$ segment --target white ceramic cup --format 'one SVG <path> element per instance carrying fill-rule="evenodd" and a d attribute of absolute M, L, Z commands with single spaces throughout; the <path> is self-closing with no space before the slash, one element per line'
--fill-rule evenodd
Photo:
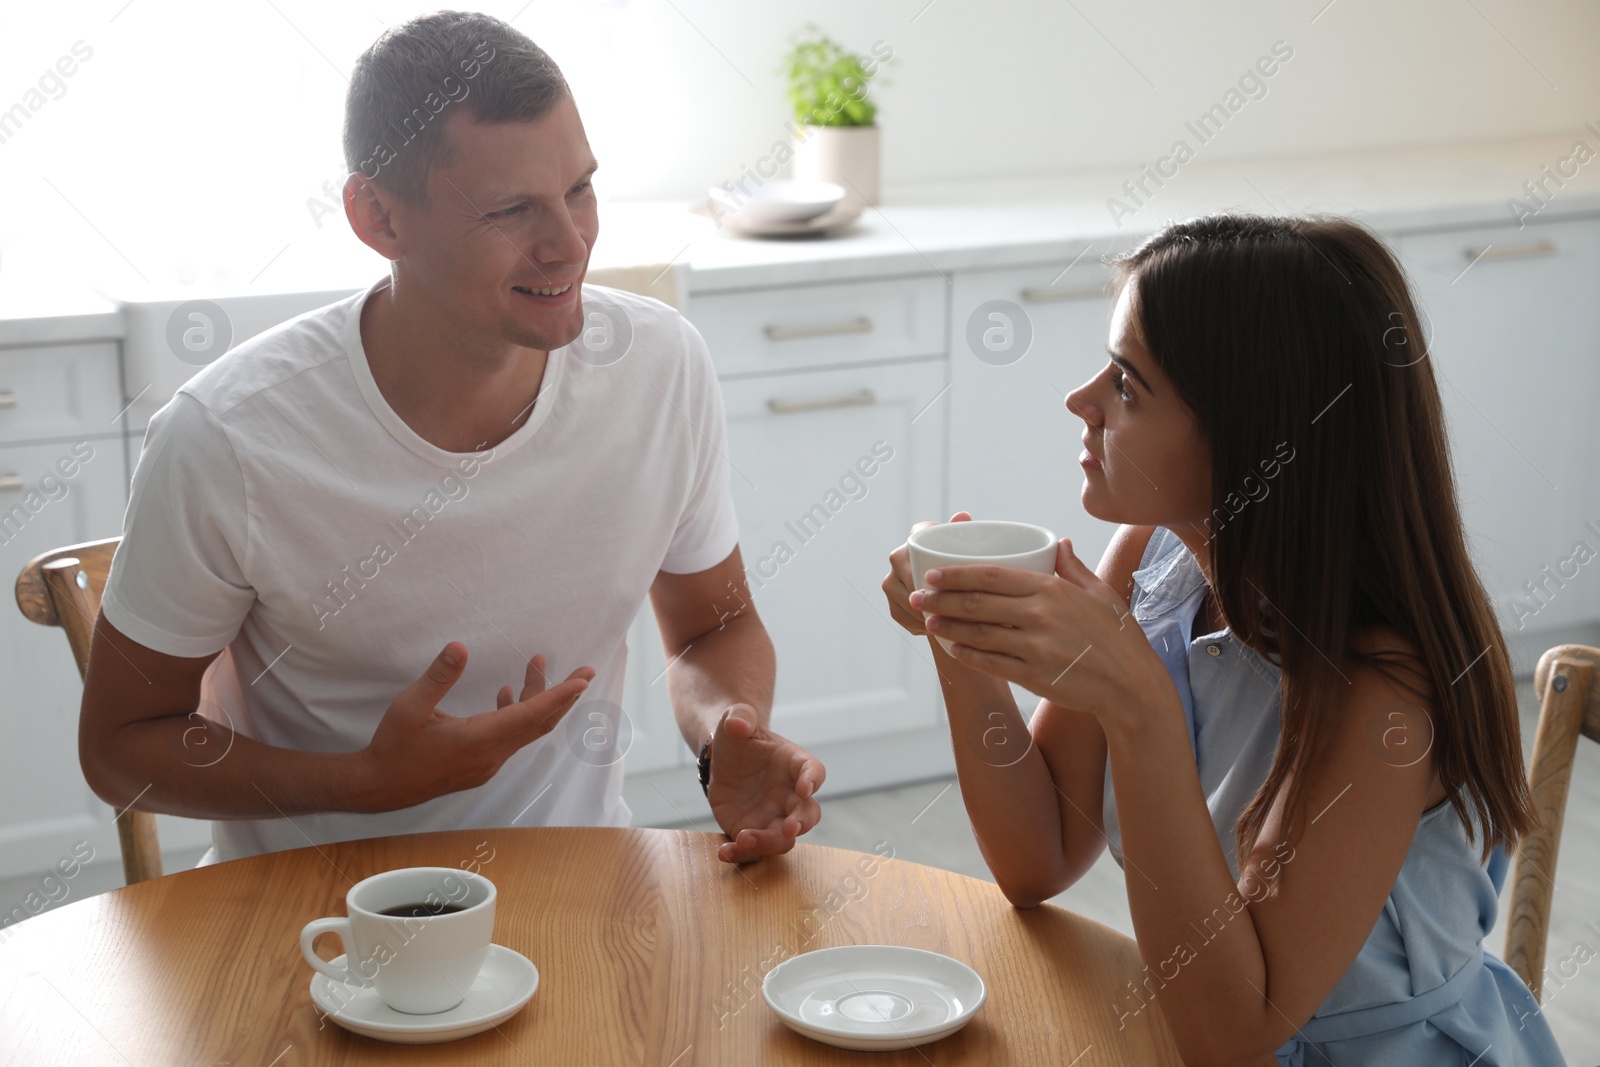
<path fill-rule="evenodd" d="M 346 895 L 347 917 L 323 917 L 306 924 L 301 933 L 301 948 L 306 961 L 315 969 L 346 986 L 375 988 L 380 998 L 394 1010 L 411 1014 L 435 1014 L 458 1006 L 482 968 L 492 940 L 497 889 L 486 877 L 461 869 L 444 867 L 411 867 L 381 872 L 356 883 Z M 337 933 L 346 951 L 345 966 L 337 966 L 315 954 L 314 941 L 323 933 Z M 450 905 L 464 910 L 410 917 L 384 915 L 385 910 L 413 904 L 425 904 L 430 910 Z"/>
<path fill-rule="evenodd" d="M 1031 524 L 999 520 L 967 520 L 927 526 L 912 532 L 908 541 L 914 588 L 927 589 L 925 574 L 929 569 L 960 565 L 990 564 L 1043 574 L 1054 574 L 1057 554 L 1057 537 L 1050 530 Z M 937 640 L 948 654 L 951 647 L 950 640 L 935 634 Z M 922 612 L 925 620 L 931 612 Z"/>

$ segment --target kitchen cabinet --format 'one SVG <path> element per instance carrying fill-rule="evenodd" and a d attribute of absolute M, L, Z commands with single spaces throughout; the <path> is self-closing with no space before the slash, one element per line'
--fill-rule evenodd
<path fill-rule="evenodd" d="M 1092 248 L 1073 261 L 1033 264 L 997 270 L 958 272 L 951 290 L 951 438 L 949 514 L 964 509 L 979 519 L 1004 519 L 1034 523 L 1072 539 L 1074 551 L 1091 569 L 1097 566 L 1116 526 L 1087 514 L 1079 500 L 1085 474 L 1078 464 L 1084 422 L 1065 407 L 1065 395 L 1104 369 L 1112 301 L 1108 269 L 1100 261 L 1101 248 Z"/>
<path fill-rule="evenodd" d="M 1444 403 L 1463 517 L 1471 550 L 1519 665 L 1527 670 L 1550 641 L 1540 633 L 1592 624 L 1600 615 L 1600 584 L 1583 561 L 1600 552 L 1600 485 L 1594 460 L 1600 449 L 1594 409 L 1600 394 L 1600 219 L 1589 218 L 1403 235 L 1395 242 L 1422 306 L 1424 330 Z"/>
<path fill-rule="evenodd" d="M 949 331 L 951 342 L 951 440 L 948 506 L 940 521 L 963 509 L 977 519 L 1004 519 L 1037 524 L 1072 540 L 1074 553 L 1092 569 L 1097 567 L 1116 525 L 1087 514 L 1079 500 L 1085 474 L 1077 462 L 1084 423 L 1065 407 L 1065 396 L 1104 368 L 1112 300 L 1109 269 L 1101 262 L 1104 246 L 1082 246 L 1066 260 L 956 273 L 953 279 Z M 1013 683 L 1011 690 L 1024 716 L 1031 716 L 1040 698 Z"/>
<path fill-rule="evenodd" d="M 916 521 L 937 516 L 942 497 L 944 412 L 933 406 L 946 384 L 943 359 L 724 382 L 733 491 L 741 526 L 741 548 L 756 608 L 774 641 L 778 665 L 772 724 L 777 731 L 808 747 L 894 734 L 935 725 L 936 688 L 927 649 L 890 620 L 880 584 L 888 569 L 887 557 Z"/>
<path fill-rule="evenodd" d="M 931 776 L 952 767 L 932 659 L 924 640 L 907 634 L 890 618 L 880 587 L 891 553 L 916 521 L 940 517 L 944 494 L 947 364 L 943 354 L 945 283 L 934 275 L 863 286 L 824 286 L 741 293 L 695 301 L 688 315 L 705 336 L 719 371 L 726 410 L 731 490 L 739 518 L 741 553 L 754 607 L 772 637 L 777 663 L 772 728 L 825 760 L 831 791 Z M 647 678 L 629 707 L 639 721 L 638 737 L 675 740 L 670 774 L 646 775 L 666 768 L 667 744 L 628 757 L 628 799 L 637 819 L 685 817 L 707 811 L 693 780 L 692 757 L 673 726 L 660 641 L 652 619 L 642 613 L 630 638 L 630 660 L 640 657 Z"/>
<path fill-rule="evenodd" d="M 113 535 L 120 527 L 127 500 L 128 473 L 121 417 L 123 402 L 116 342 L 88 341 L 0 349 L 0 569 L 11 582 L 30 558 L 56 547 Z M 77 759 L 77 726 L 82 686 L 64 633 L 29 622 L 14 606 L 0 612 L 0 677 L 3 681 L 5 743 L 0 745 L 0 878 L 51 867 L 85 841 L 98 857 L 117 858 L 118 846 L 110 807 L 94 796 L 84 779 Z M 209 842 L 209 824 L 160 817 L 163 845 L 170 853 Z"/>
<path fill-rule="evenodd" d="M 806 374 L 763 376 L 723 382 L 732 488 L 740 525 L 740 547 L 754 608 L 773 639 L 778 664 L 772 728 L 808 747 L 932 726 L 937 701 L 927 652 L 889 620 L 879 584 L 887 570 L 887 556 L 916 521 L 936 516 L 941 501 L 944 419 L 932 406 L 944 387 L 943 360 Z M 674 725 L 666 696 L 665 661 L 652 615 L 643 611 L 630 640 L 630 658 L 642 667 L 630 680 L 641 684 L 627 706 L 641 709 L 628 769 L 638 771 L 692 763 Z M 744 605 L 730 597 L 724 608 L 731 613 Z"/>

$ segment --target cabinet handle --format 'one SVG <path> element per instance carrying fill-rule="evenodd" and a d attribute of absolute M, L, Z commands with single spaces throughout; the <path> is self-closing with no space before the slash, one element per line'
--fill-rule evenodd
<path fill-rule="evenodd" d="M 783 414 L 851 406 L 871 405 L 876 403 L 876 396 L 870 388 L 863 388 L 853 393 L 825 399 L 796 401 L 773 398 L 768 400 L 769 410 L 776 414 Z"/>
<path fill-rule="evenodd" d="M 1496 247 L 1491 245 L 1482 247 L 1468 247 L 1463 249 L 1463 256 L 1467 261 L 1525 258 L 1552 254 L 1557 251 L 1557 244 L 1549 239 L 1519 245 Z"/>
<path fill-rule="evenodd" d="M 19 474 L 7 474 L 5 475 L 0 475 L 0 492 L 9 492 L 20 491 L 24 486 L 24 482 L 23 477 Z"/>
<path fill-rule="evenodd" d="M 767 339 L 776 341 L 809 338 L 813 337 L 870 332 L 873 328 L 872 320 L 864 316 L 845 321 L 804 326 L 792 326 L 768 325 L 763 328 Z"/>
<path fill-rule="evenodd" d="M 15 392 L 8 390 L 0 391 L 0 410 L 9 409 L 17 408 L 18 400 Z"/>
<path fill-rule="evenodd" d="M 1020 294 L 1023 301 L 1027 303 L 1040 303 L 1106 297 L 1105 285 L 1090 287 L 1065 287 L 1023 288 Z"/>

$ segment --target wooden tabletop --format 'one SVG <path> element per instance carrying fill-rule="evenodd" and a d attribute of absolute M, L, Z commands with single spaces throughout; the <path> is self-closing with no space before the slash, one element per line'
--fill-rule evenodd
<path fill-rule="evenodd" d="M 807 1064 L 940 1065 L 953 1064 L 1178 1064 L 1173 1042 L 1156 1006 L 1123 1016 L 1143 967 L 1133 940 L 1053 905 L 1016 911 L 992 883 L 879 855 L 801 844 L 791 854 L 736 868 L 715 858 L 719 835 L 647 829 L 533 828 L 436 833 L 348 842 L 260 856 L 171 875 L 61 907 L 7 929 L 0 950 L 0 1062 L 26 1064 L 236 1065 L 286 1067 L 308 1064 L 728 1065 Z M 355 881 L 385 869 L 423 865 L 475 868 L 499 888 L 494 940 L 532 959 L 542 978 L 534 999 L 496 1030 L 438 1045 L 402 1046 L 356 1036 L 325 1019 L 308 994 L 312 971 L 299 955 L 299 929 L 318 916 L 344 915 L 344 894 Z M 940 952 L 970 964 L 988 983 L 988 1001 L 962 1032 L 919 1048 L 889 1053 L 850 1052 L 813 1042 L 787 1029 L 760 996 L 761 975 L 784 959 L 816 948 L 863 943 L 904 945 Z M 325 958 L 341 951 L 332 937 L 318 943 Z"/>

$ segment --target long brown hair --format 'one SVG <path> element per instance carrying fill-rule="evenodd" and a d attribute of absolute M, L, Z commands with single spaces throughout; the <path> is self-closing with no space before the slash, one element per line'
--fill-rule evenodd
<path fill-rule="evenodd" d="M 1510 847 L 1537 822 L 1525 781 L 1514 685 L 1504 638 L 1466 546 L 1446 437 L 1441 399 L 1412 295 L 1399 263 L 1374 233 L 1350 220 L 1324 216 L 1282 218 L 1221 214 L 1173 224 L 1110 260 L 1118 286 L 1134 281 L 1131 312 L 1145 344 L 1190 410 L 1210 448 L 1214 523 L 1208 519 L 1210 565 L 1223 615 L 1238 640 L 1280 665 L 1283 689 L 1279 742 L 1268 776 L 1238 821 L 1236 836 L 1241 860 L 1258 838 L 1274 799 L 1287 783 L 1289 826 L 1302 812 L 1307 771 L 1327 748 L 1347 678 L 1337 666 L 1351 659 L 1370 664 L 1433 708 L 1431 738 L 1396 739 L 1395 764 L 1430 746 L 1435 769 L 1472 840 L 1468 804 L 1484 831 L 1483 858 L 1499 843 Z M 1356 629 L 1386 625 L 1417 648 L 1418 658 L 1351 647 Z M 1278 483 L 1258 497 L 1252 487 L 1287 446 L 1293 461 L 1273 468 Z"/>

